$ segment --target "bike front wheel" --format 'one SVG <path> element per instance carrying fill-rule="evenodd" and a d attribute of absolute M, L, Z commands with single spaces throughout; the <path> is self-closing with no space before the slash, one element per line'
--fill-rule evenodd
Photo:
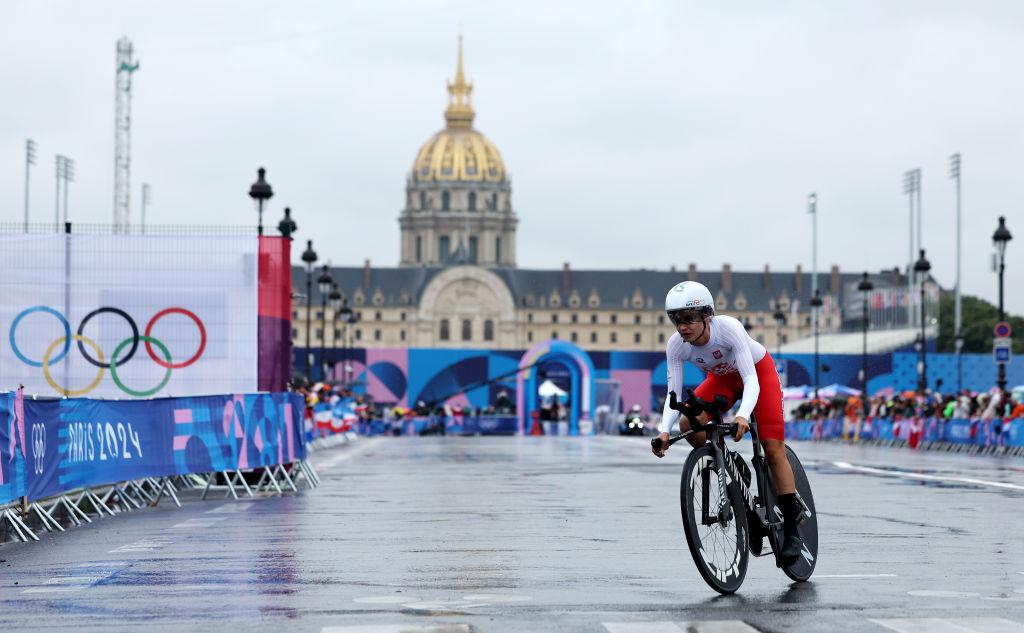
<path fill-rule="evenodd" d="M 810 578 L 816 565 L 818 554 L 818 540 L 817 517 L 813 496 L 804 468 L 795 453 L 788 445 L 786 449 L 788 460 L 793 472 L 797 492 L 810 513 L 810 517 L 805 516 L 798 526 L 798 532 L 803 542 L 803 548 L 797 562 L 783 568 L 784 573 L 794 581 L 803 582 Z"/>
<path fill-rule="evenodd" d="M 730 494 L 729 487 L 735 491 L 735 485 L 722 488 L 713 447 L 706 445 L 693 450 L 685 461 L 681 484 L 681 509 L 686 539 L 695 564 L 704 580 L 715 590 L 724 594 L 734 593 L 744 581 L 748 559 L 748 539 L 745 507 L 736 493 Z"/>

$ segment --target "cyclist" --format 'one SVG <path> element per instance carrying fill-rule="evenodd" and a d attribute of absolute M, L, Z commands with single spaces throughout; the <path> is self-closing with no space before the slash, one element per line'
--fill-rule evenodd
<path fill-rule="evenodd" d="M 749 429 L 750 413 L 757 415 L 759 436 L 775 484 L 779 507 L 783 515 L 785 536 L 779 558 L 784 567 L 797 561 L 803 546 L 796 528 L 802 508 L 796 496 L 794 475 L 787 458 L 784 441 L 784 419 L 781 384 L 772 359 L 763 345 L 749 337 L 743 325 L 733 317 L 715 314 L 713 297 L 707 287 L 695 281 L 686 281 L 675 286 L 667 293 L 665 309 L 676 330 L 667 343 L 668 391 L 682 394 L 683 362 L 690 361 L 705 373 L 705 379 L 694 392 L 702 400 L 713 401 L 719 394 L 726 399 L 730 408 L 739 397 L 740 403 L 735 419 L 734 441 L 739 441 Z M 689 430 L 688 420 L 670 407 L 667 397 L 657 440 L 651 445 L 654 455 L 664 457 L 670 430 L 677 421 L 681 432 Z M 686 438 L 692 446 L 699 447 L 707 441 L 703 432 Z M 702 424 L 707 423 L 707 414 L 703 413 L 698 417 Z"/>

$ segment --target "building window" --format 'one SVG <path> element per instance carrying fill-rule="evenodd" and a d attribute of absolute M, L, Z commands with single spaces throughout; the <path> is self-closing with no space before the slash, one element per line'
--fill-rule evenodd
<path fill-rule="evenodd" d="M 292 337 L 293 339 L 297 339 L 298 337 L 298 330 L 293 328 L 292 331 Z"/>
<path fill-rule="evenodd" d="M 440 260 L 443 264 L 445 262 L 449 259 L 450 253 L 450 240 L 449 236 L 441 236 L 439 239 L 439 246 Z"/>
<path fill-rule="evenodd" d="M 558 338 L 558 333 L 559 332 L 555 331 L 553 332 L 552 333 L 551 338 L 557 340 Z"/>
<path fill-rule="evenodd" d="M 374 340 L 376 341 L 380 341 L 382 337 L 382 331 L 379 329 L 375 329 L 374 332 Z"/>
<path fill-rule="evenodd" d="M 426 192 L 422 191 L 420 193 L 420 210 L 427 210 L 427 197 Z"/>
<path fill-rule="evenodd" d="M 333 329 L 333 339 L 336 339 L 341 338 L 341 330 L 337 329 Z"/>
<path fill-rule="evenodd" d="M 578 315 L 574 313 L 571 316 L 571 323 L 575 324 L 578 323 Z"/>
<path fill-rule="evenodd" d="M 463 341 L 468 341 L 472 340 L 472 322 L 468 319 L 464 319 L 462 322 L 461 333 L 461 337 Z"/>
<path fill-rule="evenodd" d="M 615 332 L 611 332 L 610 335 L 610 342 L 613 343 L 617 343 L 617 333 Z"/>
<path fill-rule="evenodd" d="M 612 314 L 611 316 L 610 314 L 610 323 L 612 324 L 616 324 L 617 322 L 617 316 L 616 314 Z"/>
<path fill-rule="evenodd" d="M 784 344 L 788 343 L 788 335 L 784 334 L 782 334 L 781 337 L 781 342 Z"/>
<path fill-rule="evenodd" d="M 577 332 L 573 331 L 571 334 L 571 341 L 575 344 L 578 340 L 578 336 Z"/>
<path fill-rule="evenodd" d="M 477 210 L 476 205 L 476 193 L 471 191 L 468 195 L 468 211 L 474 212 Z"/>
<path fill-rule="evenodd" d="M 415 261 L 419 263 L 422 261 L 422 236 L 416 236 L 415 243 Z"/>
<path fill-rule="evenodd" d="M 316 331 L 316 335 L 315 335 L 317 340 L 322 340 L 323 338 L 323 330 L 321 329 L 317 329 Z"/>
<path fill-rule="evenodd" d="M 634 315 L 634 323 L 638 325 L 641 324 L 641 315 L 637 314 L 638 315 Z"/>
<path fill-rule="evenodd" d="M 596 343 L 598 338 L 598 336 L 596 332 L 592 332 L 590 335 L 590 342 L 592 343 Z"/>
<path fill-rule="evenodd" d="M 400 319 L 401 321 L 405 321 L 406 319 L 406 314 L 405 312 L 401 312 L 400 315 Z"/>
<path fill-rule="evenodd" d="M 375 321 L 381 321 L 382 319 L 382 314 L 380 311 L 376 311 L 375 314 Z"/>
<path fill-rule="evenodd" d="M 557 323 L 559 322 L 557 313 L 553 313 L 551 316 L 551 322 L 553 323 Z"/>
<path fill-rule="evenodd" d="M 590 320 L 591 324 L 595 324 L 598 322 L 598 318 L 597 314 L 591 314 L 590 316 Z"/>
<path fill-rule="evenodd" d="M 405 330 L 401 330 L 400 333 L 400 339 L 401 341 L 405 341 L 406 339 L 406 332 Z"/>
<path fill-rule="evenodd" d="M 450 192 L 446 190 L 442 192 L 441 209 L 443 211 L 450 211 Z"/>
<path fill-rule="evenodd" d="M 355 332 L 355 337 L 357 340 L 361 340 L 362 336 L 362 334 L 361 329 L 356 329 Z"/>
<path fill-rule="evenodd" d="M 469 259 L 471 263 L 476 263 L 478 255 L 478 238 L 472 235 L 469 239 Z"/>
<path fill-rule="evenodd" d="M 634 333 L 634 343 L 638 343 L 637 344 L 641 343 L 641 334 L 639 333 Z"/>
<path fill-rule="evenodd" d="M 533 321 L 533 313 L 528 313 L 527 315 L 527 319 L 528 323 L 532 323 Z"/>
<path fill-rule="evenodd" d="M 293 310 L 292 312 L 292 316 L 293 320 L 298 320 L 298 312 L 297 310 Z"/>
<path fill-rule="evenodd" d="M 497 193 L 493 193 L 491 197 L 489 202 L 489 206 L 490 210 L 494 211 L 497 210 Z"/>
<path fill-rule="evenodd" d="M 495 238 L 495 259 L 496 263 L 501 263 L 501 240 L 500 236 Z"/>
<path fill-rule="evenodd" d="M 323 311 L 316 311 L 315 316 L 316 320 L 321 320 L 325 317 Z"/>
<path fill-rule="evenodd" d="M 440 323 L 439 339 L 443 341 L 448 341 L 450 338 L 450 327 L 448 319 L 442 319 Z"/>
<path fill-rule="evenodd" d="M 528 332 L 527 334 L 527 338 L 528 342 L 532 342 L 533 340 L 533 334 L 532 332 Z"/>
<path fill-rule="evenodd" d="M 494 341 L 494 325 L 493 321 L 488 319 L 484 323 L 484 341 Z"/>
<path fill-rule="evenodd" d="M 658 318 L 658 324 L 660 325 L 664 325 L 665 319 L 665 315 L 659 315 Z"/>
<path fill-rule="evenodd" d="M 809 327 L 812 323 L 812 319 L 810 316 L 806 316 L 808 317 L 805 317 L 805 326 Z"/>
<path fill-rule="evenodd" d="M 665 341 L 665 337 L 664 333 L 659 333 L 658 338 L 658 342 L 660 343 L 664 343 Z"/>

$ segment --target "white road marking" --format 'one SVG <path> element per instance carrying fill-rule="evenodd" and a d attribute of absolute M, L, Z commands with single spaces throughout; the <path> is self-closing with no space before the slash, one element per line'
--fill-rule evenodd
<path fill-rule="evenodd" d="M 249 510 L 253 507 L 253 502 L 241 502 L 225 504 L 205 512 L 204 514 L 220 514 L 222 513 L 227 514 L 245 512 Z"/>
<path fill-rule="evenodd" d="M 321 629 L 321 633 L 471 633 L 469 626 L 464 624 L 456 624 L 424 627 L 412 626 L 405 624 L 386 624 L 374 626 L 338 627 L 325 627 Z"/>
<path fill-rule="evenodd" d="M 85 575 L 79 576 L 57 577 L 51 578 L 44 582 L 42 586 L 34 587 L 23 590 L 21 593 L 25 594 L 40 593 L 54 593 L 73 592 L 80 591 L 100 580 L 107 578 L 111 574 L 104 574 L 100 575 Z"/>
<path fill-rule="evenodd" d="M 908 479 L 954 483 L 961 483 L 1024 491 L 1024 486 L 1010 483 L 963 477 L 954 477 L 895 471 L 863 466 L 854 465 L 847 462 L 837 461 L 832 464 L 839 468 L 870 474 Z"/>
<path fill-rule="evenodd" d="M 217 517 L 213 518 L 202 518 L 190 519 L 178 524 L 173 525 L 172 527 L 178 529 L 198 528 L 211 527 L 220 522 L 225 520 L 225 517 Z"/>
<path fill-rule="evenodd" d="M 379 604 L 399 604 L 411 601 L 418 601 L 419 598 L 412 596 L 371 596 L 353 599 L 356 603 Z"/>
<path fill-rule="evenodd" d="M 322 462 L 314 462 L 314 466 L 319 470 L 327 470 L 342 462 L 353 458 L 366 452 L 367 449 L 371 448 L 380 441 L 380 438 L 374 437 L 361 442 L 359 446 L 355 448 L 347 450 Z"/>
<path fill-rule="evenodd" d="M 913 590 L 907 592 L 910 596 L 921 597 L 946 598 L 971 598 L 980 596 L 980 593 L 970 592 L 935 590 Z"/>
<path fill-rule="evenodd" d="M 150 538 L 140 540 L 133 543 L 127 544 L 109 551 L 108 553 L 122 553 L 145 552 L 150 552 L 161 548 L 173 543 L 173 539 Z"/>
<path fill-rule="evenodd" d="M 897 574 L 885 573 L 875 574 L 863 573 L 861 574 L 817 574 L 813 577 L 820 579 L 821 578 L 870 578 L 893 577 L 897 577 Z"/>
<path fill-rule="evenodd" d="M 744 633 L 759 633 L 757 629 L 740 620 L 725 620 L 723 621 L 690 621 L 677 624 L 673 622 L 639 622 L 617 623 L 602 623 L 608 633 L 684 633 Z"/>
<path fill-rule="evenodd" d="M 1024 632 L 1024 625 L 1008 620 L 1000 618 L 963 618 L 951 619 L 929 618 L 908 618 L 904 619 L 872 619 L 868 620 L 898 633 L 1019 633 Z"/>

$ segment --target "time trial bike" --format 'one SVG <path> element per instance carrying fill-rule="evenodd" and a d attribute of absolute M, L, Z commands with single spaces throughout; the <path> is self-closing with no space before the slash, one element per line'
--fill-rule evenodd
<path fill-rule="evenodd" d="M 706 432 L 707 443 L 690 451 L 683 469 L 681 483 L 681 509 L 686 539 L 693 559 L 702 577 L 716 591 L 727 594 L 737 591 L 743 582 L 750 554 L 757 556 L 767 555 L 762 546 L 766 535 L 777 564 L 790 579 L 799 582 L 805 581 L 813 574 L 818 554 L 818 535 L 815 506 L 810 486 L 801 463 L 791 448 L 786 446 L 787 456 L 795 478 L 797 497 L 802 507 L 797 529 L 804 544 L 799 558 L 791 565 L 783 565 L 778 557 L 784 540 L 783 515 L 777 504 L 775 489 L 758 436 L 756 419 L 750 418 L 750 434 L 753 446 L 752 464 L 757 486 L 756 495 L 751 488 L 751 472 L 742 456 L 726 447 L 725 438 L 733 433 L 735 426 L 722 423 L 722 411 L 728 406 L 725 398 L 718 396 L 713 403 L 701 400 L 687 388 L 688 399 L 680 404 L 674 391 L 669 393 L 670 407 L 686 416 L 691 430 L 669 439 L 665 448 L 693 434 Z M 697 417 L 703 412 L 707 414 L 708 422 L 702 425 Z M 661 440 L 655 437 L 651 443 L 656 449 Z"/>

